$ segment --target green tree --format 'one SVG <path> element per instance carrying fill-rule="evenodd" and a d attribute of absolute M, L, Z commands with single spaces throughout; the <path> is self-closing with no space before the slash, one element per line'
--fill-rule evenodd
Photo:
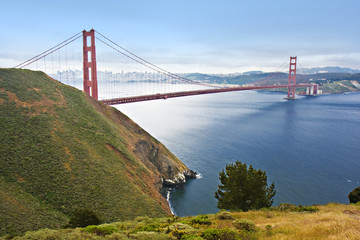
<path fill-rule="evenodd" d="M 350 192 L 348 196 L 350 203 L 356 203 L 360 201 L 360 186 L 356 188 L 351 192 Z"/>
<path fill-rule="evenodd" d="M 259 169 L 257 170 L 250 165 L 248 169 L 247 164 L 237 161 L 233 164 L 226 165 L 226 167 L 223 171 L 219 173 L 220 177 L 221 185 L 218 185 L 219 189 L 215 192 L 215 196 L 218 200 L 217 207 L 221 209 L 236 210 L 240 210 L 247 211 L 251 209 L 258 209 L 271 206 L 276 192 L 274 183 L 267 187 L 267 176 L 265 172 Z"/>

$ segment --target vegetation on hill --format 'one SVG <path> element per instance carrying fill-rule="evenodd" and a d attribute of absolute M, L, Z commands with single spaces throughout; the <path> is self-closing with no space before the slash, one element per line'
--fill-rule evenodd
<path fill-rule="evenodd" d="M 140 215 L 155 217 L 166 216 L 171 211 L 165 198 L 161 195 L 163 179 L 183 180 L 183 172 L 188 170 L 184 164 L 172 154 L 160 143 L 137 125 L 130 119 L 115 109 L 98 102 L 79 90 L 62 84 L 50 78 L 42 72 L 14 69 L 0 69 L 0 202 L 0 235 L 21 233 L 28 230 L 43 228 L 56 228 L 67 224 L 72 213 L 78 209 L 86 209 L 95 212 L 102 222 L 107 222 L 131 219 Z"/>
<path fill-rule="evenodd" d="M 28 232 L 23 236 L 14 238 L 17 240 L 41 239 L 65 239 L 69 240 L 90 239 L 115 239 L 119 240 L 134 239 L 142 240 L 149 239 L 185 239 L 199 240 L 203 239 L 208 240 L 231 240 L 244 239 L 248 240 L 259 239 L 293 239 L 297 240 L 308 239 L 359 239 L 360 233 L 359 225 L 360 211 L 360 205 L 351 204 L 353 205 L 330 204 L 323 206 L 314 206 L 308 207 L 296 206 L 289 204 L 283 204 L 278 207 L 274 207 L 257 211 L 239 212 L 220 212 L 216 214 L 195 216 L 191 217 L 176 217 L 172 216 L 160 218 L 139 217 L 132 221 L 117 222 L 95 226 L 94 225 L 81 228 L 72 229 L 52 230 L 46 229 L 35 232 Z"/>

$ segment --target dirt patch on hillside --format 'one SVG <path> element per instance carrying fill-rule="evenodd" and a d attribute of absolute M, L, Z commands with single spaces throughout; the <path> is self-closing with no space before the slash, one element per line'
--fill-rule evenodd
<path fill-rule="evenodd" d="M 14 102 L 18 108 L 22 107 L 25 108 L 29 108 L 30 110 L 27 115 L 34 116 L 38 115 L 42 113 L 46 113 L 52 115 L 56 115 L 56 114 L 53 107 L 56 105 L 65 105 L 66 101 L 60 90 L 56 89 L 57 94 L 56 95 L 58 96 L 59 100 L 55 102 L 46 96 L 45 94 L 41 93 L 42 99 L 43 100 L 28 101 L 30 102 L 21 101 L 17 96 L 17 95 L 11 92 L 7 91 L 3 89 L 0 89 L 0 92 L 5 93 L 7 96 L 9 102 Z M 28 89 L 28 92 L 29 91 L 33 90 L 37 92 L 41 92 L 41 90 L 36 88 L 32 89 Z"/>
<path fill-rule="evenodd" d="M 65 146 L 64 145 L 64 149 L 67 156 L 68 154 L 69 158 L 69 161 L 65 163 L 64 162 L 64 167 L 69 171 L 73 170 L 71 168 L 71 164 L 74 160 L 73 155 L 71 153 L 69 148 Z"/>

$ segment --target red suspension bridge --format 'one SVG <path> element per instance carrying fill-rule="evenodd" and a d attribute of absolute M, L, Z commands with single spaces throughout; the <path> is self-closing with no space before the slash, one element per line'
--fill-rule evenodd
<path fill-rule="evenodd" d="M 102 82 L 109 88 L 109 83 L 114 84 L 110 88 L 112 93 L 117 92 L 122 94 L 129 85 L 133 85 L 137 87 L 146 85 L 148 87 L 158 83 L 170 86 L 175 90 L 162 89 L 161 92 L 150 93 L 147 91 L 141 91 L 129 96 L 120 96 L 109 98 L 105 92 L 100 100 L 106 104 L 110 105 L 134 102 L 154 100 L 205 94 L 209 94 L 234 91 L 287 88 L 287 100 L 295 99 L 296 88 L 311 88 L 311 94 L 317 94 L 318 85 L 314 84 L 296 84 L 297 57 L 290 57 L 288 81 L 286 84 L 268 85 L 235 86 L 229 87 L 209 84 L 192 80 L 170 72 L 140 57 L 124 48 L 100 33 L 96 31 L 96 33 L 99 37 L 95 36 L 95 30 L 88 31 L 83 31 L 40 54 L 14 67 L 17 68 L 23 68 L 28 67 L 37 68 L 40 64 L 44 72 L 50 72 L 49 75 L 58 80 L 62 81 L 66 78 L 69 85 L 80 85 L 74 81 L 81 78 L 83 90 L 93 98 L 99 101 L 99 91 L 103 90 L 97 85 Z M 104 67 L 99 73 L 103 81 L 98 81 L 98 65 L 95 43 L 95 39 L 112 51 L 110 58 L 101 53 L 102 62 L 112 65 L 112 67 Z M 63 50 L 82 37 L 82 67 L 79 60 L 75 61 L 74 53 L 67 53 Z M 189 85 L 197 86 L 196 90 L 181 90 L 184 84 Z M 122 82 L 126 82 L 127 86 L 119 90 L 115 90 L 115 86 L 120 86 Z M 142 73 L 134 66 L 140 66 L 145 69 Z M 119 55 L 123 59 L 119 62 Z M 66 57 L 60 56 L 62 52 Z M 31 67 L 35 65 L 36 63 L 37 67 Z M 46 63 L 50 59 L 50 63 Z"/>

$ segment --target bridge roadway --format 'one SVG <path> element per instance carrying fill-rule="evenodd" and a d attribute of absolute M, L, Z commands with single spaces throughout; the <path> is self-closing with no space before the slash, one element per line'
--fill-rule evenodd
<path fill-rule="evenodd" d="M 297 84 L 295 85 L 282 85 L 260 86 L 247 86 L 233 87 L 213 89 L 198 90 L 167 93 L 161 93 L 148 95 L 129 97 L 110 99 L 101 100 L 104 104 L 111 105 L 121 104 L 128 103 L 154 100 L 180 97 L 196 95 L 209 94 L 225 92 L 238 91 L 249 90 L 270 89 L 281 88 L 296 87 L 294 88 L 303 87 L 311 87 L 313 84 Z"/>

